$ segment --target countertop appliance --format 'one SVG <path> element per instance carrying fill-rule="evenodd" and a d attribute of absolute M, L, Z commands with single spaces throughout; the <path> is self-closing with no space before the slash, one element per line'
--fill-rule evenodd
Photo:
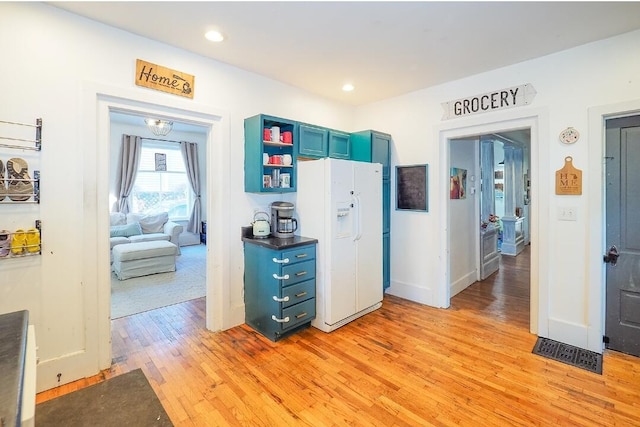
<path fill-rule="evenodd" d="M 271 204 L 271 232 L 273 236 L 280 238 L 290 238 L 294 236 L 294 232 L 298 229 L 298 225 L 297 221 L 294 217 L 294 204 L 289 202 L 278 201 Z"/>
<path fill-rule="evenodd" d="M 316 281 L 316 318 L 311 322 L 313 326 L 325 332 L 330 332 L 357 318 L 377 309 L 382 306 L 383 288 L 382 255 L 383 251 L 382 232 L 382 165 L 378 164 L 328 158 L 298 163 L 296 212 L 300 222 L 299 233 L 318 238 Z"/>
<path fill-rule="evenodd" d="M 269 237 L 270 233 L 270 229 L 269 216 L 266 212 L 256 212 L 254 215 L 254 220 L 252 223 L 253 232 L 253 236 L 259 238 L 265 238 Z"/>

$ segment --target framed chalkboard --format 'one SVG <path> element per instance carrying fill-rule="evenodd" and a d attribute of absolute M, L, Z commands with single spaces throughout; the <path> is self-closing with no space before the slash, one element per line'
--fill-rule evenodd
<path fill-rule="evenodd" d="M 428 212 L 428 164 L 422 164 L 420 165 L 396 166 L 396 203 L 396 210 L 402 210 L 421 211 Z"/>

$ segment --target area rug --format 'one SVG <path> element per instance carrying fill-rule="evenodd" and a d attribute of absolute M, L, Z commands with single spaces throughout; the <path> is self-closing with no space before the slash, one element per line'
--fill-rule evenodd
<path fill-rule="evenodd" d="M 587 350 L 546 338 L 539 337 L 532 352 L 538 355 L 590 371 L 595 373 L 602 374 L 602 355 L 592 351 Z"/>
<path fill-rule="evenodd" d="M 111 318 L 114 319 L 202 297 L 206 296 L 206 245 L 200 245 L 181 247 L 182 254 L 176 258 L 176 272 L 154 274 L 120 281 L 112 272 L 111 283 Z"/>
<path fill-rule="evenodd" d="M 36 405 L 35 416 L 35 425 L 39 427 L 55 426 L 76 427 L 102 427 L 125 426 L 147 427 L 156 426 L 173 426 L 159 400 L 141 369 L 137 369 L 105 381 Z"/>

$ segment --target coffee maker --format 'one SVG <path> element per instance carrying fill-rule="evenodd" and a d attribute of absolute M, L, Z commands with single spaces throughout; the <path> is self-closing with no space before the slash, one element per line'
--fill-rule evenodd
<path fill-rule="evenodd" d="M 297 229 L 297 220 L 293 218 L 294 210 L 294 206 L 292 203 L 279 201 L 271 204 L 271 235 L 278 238 L 289 238 L 294 236 L 294 233 Z"/>

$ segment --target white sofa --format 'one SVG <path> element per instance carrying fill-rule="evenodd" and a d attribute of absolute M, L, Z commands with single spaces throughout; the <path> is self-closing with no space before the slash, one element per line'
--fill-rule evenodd
<path fill-rule="evenodd" d="M 177 255 L 180 255 L 179 235 L 183 232 L 183 227 L 179 224 L 168 220 L 168 215 L 166 212 L 158 214 L 147 215 L 133 214 L 125 214 L 119 212 L 110 214 L 110 246 L 112 250 L 115 245 L 164 240 L 173 243 L 177 248 Z"/>

